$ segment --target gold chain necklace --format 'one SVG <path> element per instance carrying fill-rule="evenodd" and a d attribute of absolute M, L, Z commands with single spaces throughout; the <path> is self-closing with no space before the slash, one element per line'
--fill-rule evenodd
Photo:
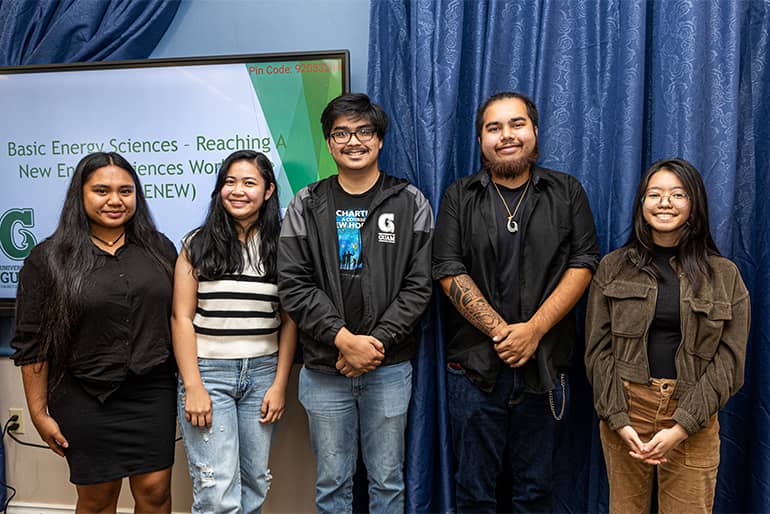
<path fill-rule="evenodd" d="M 517 213 L 528 190 L 531 179 L 528 179 L 524 189 L 519 198 L 513 212 L 512 213 L 498 186 L 493 180 L 492 182 L 508 214 L 506 227 L 509 233 L 516 233 L 519 229 L 518 223 L 513 218 Z"/>
<path fill-rule="evenodd" d="M 125 231 L 123 231 L 116 239 L 111 242 L 110 242 L 99 237 L 92 233 L 91 236 L 92 237 L 98 241 L 108 246 L 108 247 L 112 247 L 117 243 L 124 237 L 125 233 Z"/>

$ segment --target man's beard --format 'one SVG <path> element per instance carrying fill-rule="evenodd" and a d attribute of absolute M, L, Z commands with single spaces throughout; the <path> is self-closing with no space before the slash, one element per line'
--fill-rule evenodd
<path fill-rule="evenodd" d="M 481 158 L 483 167 L 487 169 L 493 176 L 503 179 L 513 179 L 517 178 L 526 172 L 536 162 L 537 154 L 537 148 L 536 146 L 530 154 L 521 157 L 512 161 L 508 160 L 502 160 L 490 161 L 482 154 Z"/>
<path fill-rule="evenodd" d="M 485 159 L 486 163 L 486 167 L 493 176 L 503 179 L 514 179 L 520 176 L 529 169 L 533 161 L 526 157 L 522 157 L 513 161 L 498 161 L 492 162 Z"/>

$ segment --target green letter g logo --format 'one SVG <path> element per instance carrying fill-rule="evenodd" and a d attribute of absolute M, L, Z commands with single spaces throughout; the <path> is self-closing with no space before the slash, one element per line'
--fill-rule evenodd
<path fill-rule="evenodd" d="M 0 248 L 6 256 L 13 260 L 22 260 L 26 258 L 32 249 L 37 243 L 36 239 L 33 233 L 26 229 L 34 227 L 34 211 L 30 208 L 22 209 L 11 209 L 5 212 L 0 219 Z"/>

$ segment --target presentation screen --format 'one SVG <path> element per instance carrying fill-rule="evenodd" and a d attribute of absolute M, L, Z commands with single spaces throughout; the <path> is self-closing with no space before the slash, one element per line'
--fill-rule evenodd
<path fill-rule="evenodd" d="M 0 194 L 0 303 L 5 311 L 13 306 L 21 263 L 35 245 L 51 235 L 57 224 L 66 188 L 80 158 L 94 151 L 118 152 L 136 168 L 154 218 L 160 230 L 179 246 L 180 238 L 203 221 L 220 163 L 234 150 L 249 149 L 264 152 L 274 164 L 282 209 L 300 187 L 336 172 L 320 128 L 320 113 L 330 100 L 349 89 L 349 53 L 345 51 L 246 55 L 202 58 L 0 68 L 0 170 L 3 179 Z"/>

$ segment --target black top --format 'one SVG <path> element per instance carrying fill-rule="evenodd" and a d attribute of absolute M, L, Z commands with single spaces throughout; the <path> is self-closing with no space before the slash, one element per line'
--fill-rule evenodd
<path fill-rule="evenodd" d="M 526 197 L 521 199 L 522 203 L 513 219 L 518 223 L 519 230 L 513 233 L 508 230 L 508 209 L 513 213 L 527 184 L 515 189 L 510 189 L 501 185 L 497 186 L 507 205 L 507 209 L 495 191 L 493 202 L 495 206 L 495 219 L 497 226 L 497 233 L 499 254 L 497 272 L 497 295 L 502 300 L 499 313 L 508 323 L 514 323 L 522 321 L 520 306 L 519 271 L 520 251 L 520 235 L 523 230 L 523 213 L 526 206 Z"/>
<path fill-rule="evenodd" d="M 655 246 L 653 252 L 653 261 L 659 272 L 657 298 L 654 316 L 649 329 L 647 347 L 648 358 L 650 369 L 650 376 L 656 378 L 675 379 L 677 375 L 675 364 L 675 357 L 681 341 L 680 308 L 680 289 L 679 278 L 676 272 L 672 267 L 670 261 L 676 254 L 676 246 L 671 248 Z"/>
<path fill-rule="evenodd" d="M 599 260 L 599 249 L 592 215 L 586 194 L 577 179 L 566 174 L 535 166 L 519 226 L 520 248 L 518 282 L 513 285 L 519 289 L 521 320 L 528 320 L 554 290 L 568 268 L 587 268 L 594 272 Z M 467 273 L 494 309 L 502 313 L 505 299 L 499 297 L 497 283 L 500 278 L 501 254 L 498 245 L 498 224 L 506 221 L 496 219 L 491 196 L 498 197 L 488 173 L 483 170 L 477 174 L 458 180 L 447 189 L 441 204 L 434 237 L 432 275 L 435 280 Z M 451 306 L 446 314 L 447 326 L 447 360 L 461 364 L 469 378 L 482 390 L 491 391 L 496 381 L 502 362 L 493 348 L 491 339 L 474 327 Z M 576 335 L 575 315 L 571 312 L 555 325 L 541 340 L 536 355 L 522 368 L 527 392 L 545 392 L 555 387 L 559 372 L 571 365 L 572 346 Z"/>
<path fill-rule="evenodd" d="M 338 180 L 334 179 L 333 195 L 335 222 L 338 243 L 339 271 L 344 303 L 344 316 L 346 328 L 354 334 L 359 334 L 363 325 L 363 308 L 364 302 L 361 281 L 361 271 L 363 267 L 364 248 L 361 230 L 367 218 L 371 202 L 382 181 L 382 173 L 375 184 L 366 192 L 359 194 L 351 194 L 345 191 L 339 184 Z"/>
<path fill-rule="evenodd" d="M 66 372 L 80 381 L 87 392 L 103 401 L 120 386 L 129 373 L 142 374 L 167 361 L 171 355 L 170 319 L 172 295 L 171 279 L 145 250 L 128 240 L 113 256 L 94 246 L 93 251 L 98 255 L 95 269 L 90 273 L 84 286 L 81 308 L 82 313 L 69 342 L 70 349 Z M 30 253 L 20 273 L 17 301 L 16 331 L 10 345 L 16 350 L 12 357 L 17 366 L 46 360 L 39 347 L 40 308 L 50 295 L 51 284 L 46 275 L 45 255 L 49 247 L 48 242 L 43 242 Z M 171 242 L 166 238 L 162 254 L 172 266 L 176 257 L 176 250 Z"/>

